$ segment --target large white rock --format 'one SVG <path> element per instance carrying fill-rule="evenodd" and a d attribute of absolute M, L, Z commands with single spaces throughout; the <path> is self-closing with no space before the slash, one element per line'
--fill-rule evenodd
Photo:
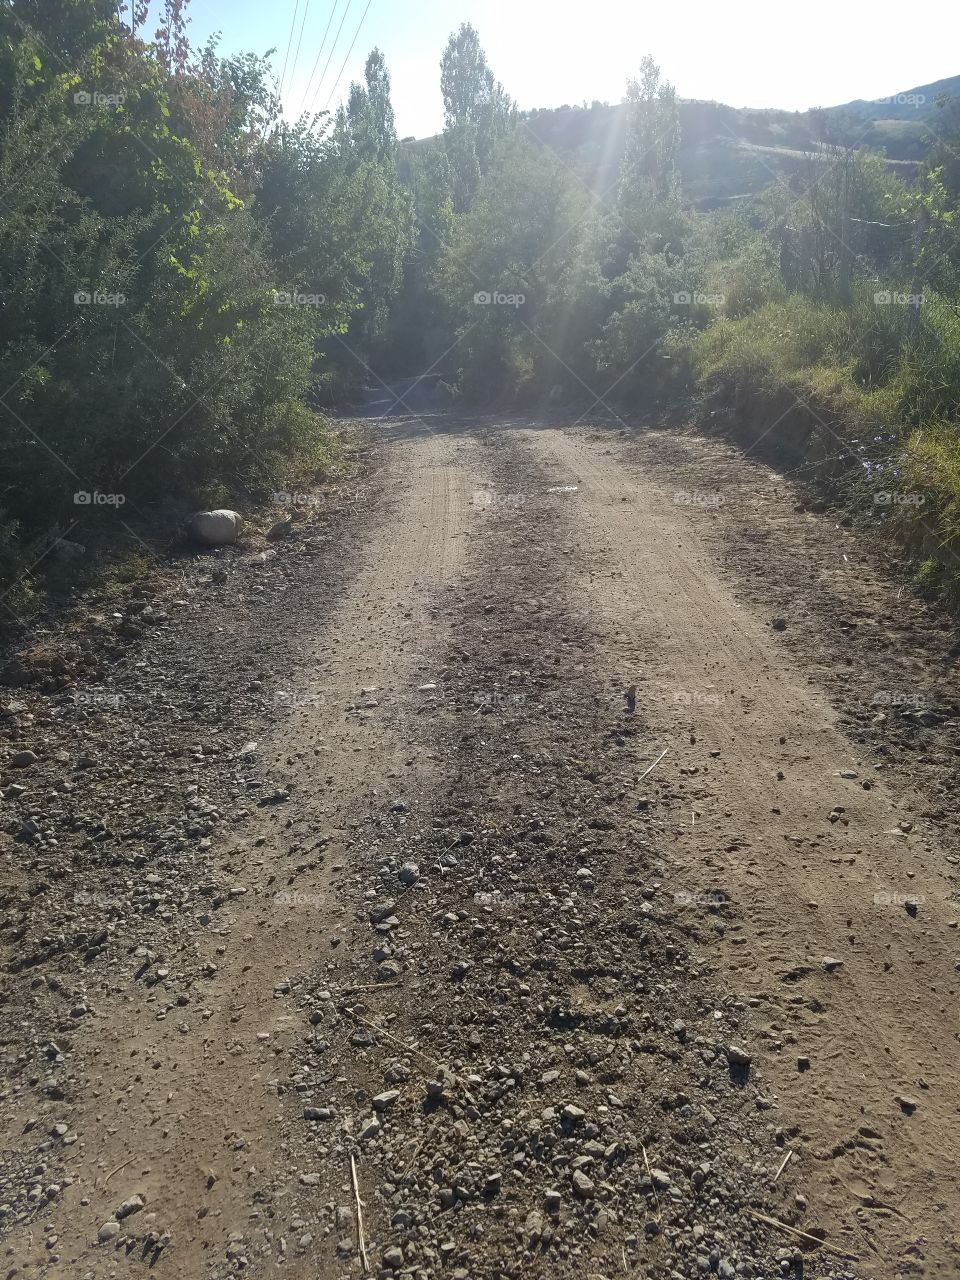
<path fill-rule="evenodd" d="M 196 512 L 188 522 L 188 532 L 194 540 L 208 546 L 217 546 L 235 543 L 242 528 L 242 518 L 237 512 L 225 509 Z"/>

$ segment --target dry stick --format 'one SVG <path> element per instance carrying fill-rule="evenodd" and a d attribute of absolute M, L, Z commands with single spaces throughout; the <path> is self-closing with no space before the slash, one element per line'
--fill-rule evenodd
<path fill-rule="evenodd" d="M 643 780 L 656 766 L 665 756 L 668 752 L 669 748 L 666 748 L 657 759 L 657 760 L 652 763 L 637 780 L 638 782 Z"/>
<path fill-rule="evenodd" d="M 358 1021 L 377 1031 L 409 1053 L 415 1054 L 425 1061 L 439 1073 L 444 1070 L 441 1063 L 423 1052 L 407 1044 L 378 1024 L 364 1018 L 355 1012 L 351 1010 L 351 1016 Z M 457 1076 L 457 1084 L 463 1095 L 471 1105 L 476 1106 L 476 1100 L 463 1084 L 461 1079 Z"/>
<path fill-rule="evenodd" d="M 816 1236 L 790 1226 L 776 1219 L 749 1209 L 745 1210 L 751 1217 L 772 1226 L 776 1227 L 846 1260 L 856 1261 L 856 1258 L 830 1246 L 823 1240 Z"/>
<path fill-rule="evenodd" d="M 126 1168 L 136 1157 L 132 1156 L 117 1166 L 108 1173 L 104 1179 L 102 1186 L 106 1186 L 107 1182 L 117 1173 Z"/>
<path fill-rule="evenodd" d="M 787 1153 L 780 1165 L 773 1179 L 773 1183 L 776 1183 L 793 1154 L 793 1149 L 788 1149 Z"/>
<path fill-rule="evenodd" d="M 407 1044 L 378 1024 L 364 1018 L 355 1012 L 351 1011 L 352 1016 L 358 1021 L 377 1031 L 409 1053 L 417 1055 L 434 1068 L 439 1069 L 440 1065 L 434 1058 Z"/>
<path fill-rule="evenodd" d="M 351 1151 L 350 1158 L 352 1182 L 355 1199 L 357 1218 L 358 1244 L 362 1262 L 363 1272 L 366 1276 L 369 1270 L 365 1246 L 361 1202 L 358 1185 L 354 1155 Z"/>

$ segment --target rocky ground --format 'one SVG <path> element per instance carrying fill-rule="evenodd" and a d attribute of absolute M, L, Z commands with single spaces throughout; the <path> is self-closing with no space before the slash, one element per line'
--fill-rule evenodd
<path fill-rule="evenodd" d="M 949 623 L 903 587 L 866 537 L 808 509 L 786 481 L 724 445 L 692 437 L 456 417 L 444 411 L 343 427 L 365 447 L 357 477 L 325 489 L 284 539 L 176 560 L 131 594 L 88 599 L 9 656 L 2 697 L 4 1149 L 0 1220 L 8 1276 L 233 1275 L 453 1277 L 947 1277 L 959 1273 L 956 965 L 957 643 Z"/>

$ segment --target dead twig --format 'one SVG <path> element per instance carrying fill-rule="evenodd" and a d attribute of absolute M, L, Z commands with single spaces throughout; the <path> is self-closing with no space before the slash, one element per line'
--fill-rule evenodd
<path fill-rule="evenodd" d="M 793 1155 L 793 1150 L 789 1149 L 786 1155 L 780 1165 L 773 1179 L 773 1183 L 775 1184 Z"/>
<path fill-rule="evenodd" d="M 666 748 L 661 754 L 644 772 L 637 780 L 638 782 L 643 780 L 660 762 L 664 758 L 668 752 L 669 748 Z"/>
<path fill-rule="evenodd" d="M 437 1061 L 421 1051 L 409 1045 L 379 1025 L 365 1018 L 351 1010 L 351 1017 L 376 1031 L 406 1051 L 419 1057 L 436 1070 L 440 1071 L 440 1065 Z"/>
<path fill-rule="evenodd" d="M 104 1179 L 102 1186 L 106 1186 L 107 1182 L 117 1173 L 125 1169 L 128 1165 L 132 1163 L 135 1158 L 136 1157 L 132 1156 L 117 1166 L 108 1173 Z"/>
<path fill-rule="evenodd" d="M 847 1254 L 830 1246 L 819 1237 L 793 1227 L 776 1219 L 747 1208 L 748 1215 L 757 1220 L 786 1232 L 845 1260 L 852 1261 L 858 1260 L 855 1256 Z"/>
<path fill-rule="evenodd" d="M 361 1201 L 359 1191 L 354 1154 L 350 1153 L 351 1174 L 357 1217 L 358 1244 L 364 1275 L 369 1273 L 365 1244 Z"/>

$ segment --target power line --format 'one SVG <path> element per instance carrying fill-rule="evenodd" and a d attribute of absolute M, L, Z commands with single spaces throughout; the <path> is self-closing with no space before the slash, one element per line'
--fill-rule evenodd
<path fill-rule="evenodd" d="M 325 66 L 317 85 L 309 110 L 312 112 L 315 106 L 321 87 L 337 45 L 342 30 L 352 4 L 352 0 L 347 0 L 347 5 L 327 59 Z"/>
<path fill-rule="evenodd" d="M 310 0 L 306 0 L 306 2 L 296 50 L 291 68 L 290 77 L 290 83 L 292 85 L 301 46 L 304 29 L 310 5 Z"/>
<path fill-rule="evenodd" d="M 344 70 L 351 55 L 367 13 L 372 4 L 372 0 L 368 0 L 366 7 L 359 23 L 352 42 L 339 72 L 337 79 L 325 105 L 324 110 L 328 108 L 338 86 Z"/>
<path fill-rule="evenodd" d="M 307 84 L 303 99 L 304 104 L 309 96 L 315 74 L 326 43 L 328 33 L 339 4 L 339 0 L 335 0 L 321 43 L 316 59 Z M 326 74 L 326 66 L 323 73 Z M 329 64 L 329 56 L 328 58 L 327 67 Z M 333 49 L 330 50 L 332 55 Z M 321 84 L 323 77 L 321 76 Z"/>
<path fill-rule="evenodd" d="M 285 80 L 290 51 L 300 0 L 295 0 L 295 5 L 292 18 L 282 73 L 279 84 L 280 95 L 282 96 L 284 79 Z"/>

